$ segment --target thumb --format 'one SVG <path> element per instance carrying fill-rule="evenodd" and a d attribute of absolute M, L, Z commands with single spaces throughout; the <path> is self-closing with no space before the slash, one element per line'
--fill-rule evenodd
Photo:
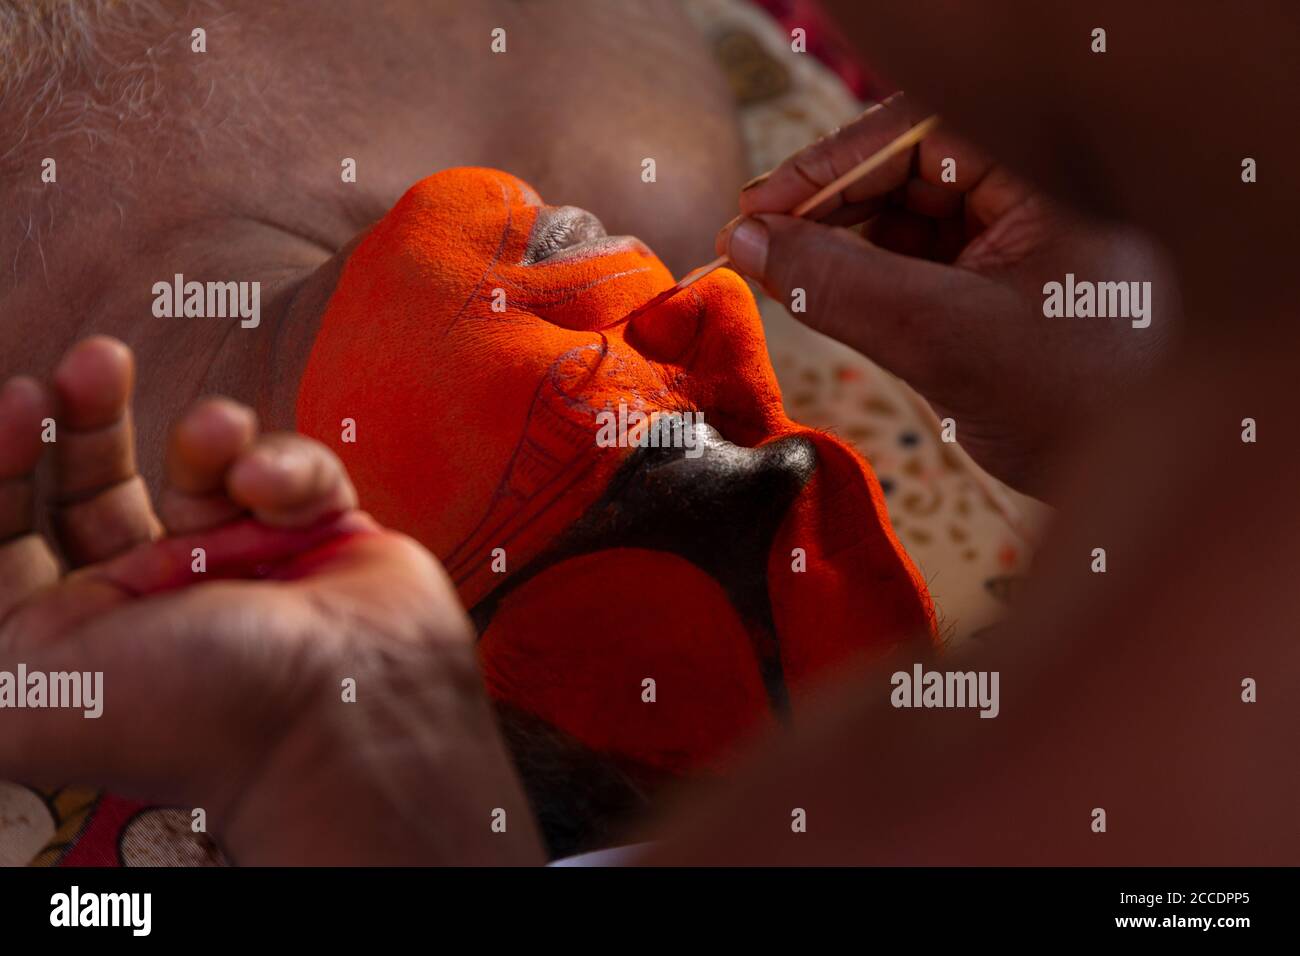
<path fill-rule="evenodd" d="M 753 279 L 799 321 L 859 351 L 928 395 L 955 375 L 965 378 L 964 372 L 988 346 L 990 319 L 1015 306 L 1010 293 L 990 280 L 963 269 L 897 254 L 873 245 L 856 232 L 786 215 L 766 214 L 742 219 L 719 239 L 719 251 L 728 254 L 736 270 Z"/>

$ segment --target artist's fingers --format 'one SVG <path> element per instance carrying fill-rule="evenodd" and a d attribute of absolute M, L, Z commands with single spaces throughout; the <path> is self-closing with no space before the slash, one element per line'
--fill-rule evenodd
<path fill-rule="evenodd" d="M 231 500 L 226 490 L 227 473 L 238 458 L 252 446 L 258 431 L 257 417 L 251 409 L 223 397 L 203 401 L 190 410 L 174 427 L 170 436 L 167 457 L 167 486 L 161 497 L 159 510 L 170 535 L 180 535 L 208 529 L 228 522 L 244 511 L 243 506 Z"/>
<path fill-rule="evenodd" d="M 895 205 L 890 198 L 882 196 L 843 205 L 817 221 L 825 225 L 847 227 L 856 226 L 869 220 Z M 724 237 L 729 237 L 729 232 L 745 217 L 737 217 L 720 231 L 718 245 L 719 255 L 725 248 Z"/>
<path fill-rule="evenodd" d="M 1032 191 L 1028 185 L 1011 174 L 1003 166 L 993 166 L 965 199 L 965 214 L 977 231 L 994 223 L 1031 197 Z"/>
<path fill-rule="evenodd" d="M 234 462 L 226 478 L 226 489 L 231 498 L 265 524 L 282 527 L 307 526 L 323 517 L 356 508 L 357 496 L 343 465 L 334 453 L 318 442 L 296 433 L 276 433 L 261 437 Z"/>
<path fill-rule="evenodd" d="M 52 402 L 43 388 L 31 378 L 15 378 L 0 389 L 0 623 L 35 591 L 57 580 L 59 568 L 44 538 L 34 532 L 34 471 L 41 457 L 44 445 L 41 440 L 42 422 L 52 414 Z"/>
<path fill-rule="evenodd" d="M 917 181 L 934 187 L 939 191 L 955 194 L 969 193 L 977 187 L 994 166 L 992 159 L 976 147 L 943 126 L 939 126 L 918 145 L 916 171 Z"/>
<path fill-rule="evenodd" d="M 903 255 L 929 259 L 934 258 L 937 236 L 937 224 L 935 220 L 903 209 L 892 209 L 872 219 L 863 233 L 875 246 Z"/>
<path fill-rule="evenodd" d="M 773 298 L 789 307 L 797 297 L 805 310 L 793 313 L 798 320 L 856 349 L 902 377 L 924 393 L 969 378 L 969 363 L 978 361 L 980 337 L 989 338 L 989 315 L 1007 314 L 1019 306 L 1001 286 L 970 271 L 902 255 L 877 247 L 853 232 L 786 216 L 765 215 L 744 221 L 731 238 L 728 252 L 739 271 L 758 281 Z"/>
<path fill-rule="evenodd" d="M 914 178 L 909 180 L 903 190 L 903 205 L 908 211 L 934 219 L 954 218 L 960 215 L 963 209 L 963 194 L 949 190 L 943 186 L 927 182 L 921 179 Z"/>
<path fill-rule="evenodd" d="M 960 210 L 961 196 L 976 189 L 993 165 L 985 154 L 943 126 L 931 132 L 917 147 L 900 154 L 808 212 L 806 218 L 841 225 L 854 225 L 877 213 L 884 198 L 897 190 L 909 210 L 937 218 L 953 216 Z M 742 217 L 766 212 L 788 213 L 823 187 L 880 150 L 923 118 L 921 113 L 903 94 L 898 94 L 864 112 L 858 119 L 795 153 L 769 173 L 750 182 L 742 191 L 739 202 Z M 719 250 L 726 243 L 719 237 Z"/>
<path fill-rule="evenodd" d="M 55 524 L 60 543 L 73 566 L 103 561 L 161 534 L 161 526 L 154 514 L 146 486 L 136 470 L 133 423 L 129 405 L 134 383 L 134 359 L 128 347 L 113 338 L 95 337 L 76 344 L 61 361 L 53 377 L 59 404 L 58 431 L 54 444 L 56 500 Z"/>
<path fill-rule="evenodd" d="M 784 161 L 765 177 L 748 185 L 741 192 L 739 203 L 742 215 L 749 216 L 767 212 L 788 213 L 819 190 L 886 146 L 922 118 L 904 96 L 900 94 L 868 110 L 855 121 L 802 149 Z M 842 191 L 807 212 L 806 218 L 820 220 L 844 206 L 883 196 L 903 185 L 908 180 L 915 153 L 915 149 L 902 152 Z"/>

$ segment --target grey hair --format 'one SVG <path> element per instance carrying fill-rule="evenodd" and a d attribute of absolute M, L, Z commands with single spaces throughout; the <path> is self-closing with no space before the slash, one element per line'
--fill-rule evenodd
<path fill-rule="evenodd" d="M 49 144 L 71 137 L 84 137 L 91 148 L 125 124 L 152 117 L 162 92 L 158 68 L 164 50 L 149 40 L 192 5 L 158 0 L 0 0 L 0 122 L 9 134 L 0 145 L 0 172 L 28 160 L 34 144 Z"/>
<path fill-rule="evenodd" d="M 60 190 L 42 188 L 39 176 L 41 158 L 64 155 L 75 146 L 82 170 L 109 160 L 109 154 L 97 155 L 99 145 L 109 143 L 127 127 L 157 132 L 168 118 L 162 64 L 189 43 L 189 29 L 178 29 L 187 16 L 214 12 L 219 0 L 0 0 L 0 163 L 0 254 L 8 267 L 11 256 L 14 285 L 20 283 L 19 259 L 24 247 L 32 250 L 46 271 L 44 244 L 54 230 Z M 100 204 L 123 211 L 110 179 L 107 190 L 97 196 Z M 135 163 L 134 153 L 128 149 L 115 159 L 129 168 Z"/>

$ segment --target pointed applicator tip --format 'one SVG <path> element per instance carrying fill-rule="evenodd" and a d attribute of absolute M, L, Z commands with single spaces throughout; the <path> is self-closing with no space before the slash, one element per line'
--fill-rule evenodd
<path fill-rule="evenodd" d="M 675 285 L 655 295 L 652 299 L 651 299 L 628 314 L 622 321 L 629 322 L 642 315 L 666 301 L 674 295 L 681 289 L 680 285 Z"/>
<path fill-rule="evenodd" d="M 650 300 L 632 311 L 621 321 L 628 322 L 660 305 L 683 290 L 729 262 L 729 258 L 725 255 L 691 271 L 673 286 L 656 295 Z"/>
<path fill-rule="evenodd" d="M 939 122 L 939 117 L 931 116 L 916 124 L 882 148 L 796 206 L 790 213 L 796 217 L 803 217 L 826 199 L 853 184 L 895 156 L 909 149 L 926 136 Z M 629 313 L 621 322 L 628 322 L 663 303 L 679 292 L 715 270 L 729 263 L 729 256 L 723 255 L 705 265 L 690 272 L 674 286 L 657 295 L 648 302 Z"/>

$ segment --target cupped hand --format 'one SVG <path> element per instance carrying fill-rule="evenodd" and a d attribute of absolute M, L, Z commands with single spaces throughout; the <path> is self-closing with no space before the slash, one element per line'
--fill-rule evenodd
<path fill-rule="evenodd" d="M 219 398 L 202 402 L 179 421 L 169 441 L 167 486 L 155 507 L 135 468 L 131 411 L 132 355 L 120 342 L 100 338 L 84 341 L 66 355 L 49 388 L 32 379 L 13 379 L 0 390 L 0 671 L 102 673 L 102 714 L 88 718 L 81 708 L 0 709 L 0 775 L 16 779 L 94 783 L 145 799 L 204 809 L 211 828 L 236 863 L 532 862 L 542 858 L 536 833 L 477 672 L 471 627 L 441 567 L 424 548 L 357 512 L 356 495 L 339 461 L 321 445 L 293 433 L 260 435 L 252 410 Z M 53 535 L 71 570 L 65 574 L 45 537 L 36 530 L 37 467 L 46 449 L 53 449 Z M 506 833 L 493 832 L 498 809 L 506 811 Z"/>

